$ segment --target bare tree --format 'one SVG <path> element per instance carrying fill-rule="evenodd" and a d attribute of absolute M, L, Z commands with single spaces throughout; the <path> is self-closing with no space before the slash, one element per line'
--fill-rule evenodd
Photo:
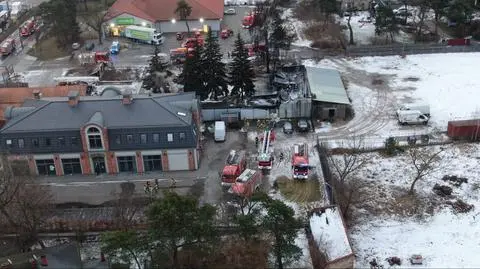
<path fill-rule="evenodd" d="M 415 184 L 420 180 L 431 174 L 439 169 L 438 163 L 440 162 L 441 158 L 441 153 L 445 151 L 446 148 L 442 147 L 437 151 L 432 151 L 427 147 L 422 148 L 415 146 L 408 150 L 408 154 L 414 169 L 414 177 L 412 182 L 410 186 L 409 195 L 414 193 Z"/>
<path fill-rule="evenodd" d="M 351 25 L 351 22 L 352 14 L 354 11 L 354 1 L 352 1 L 349 6 L 348 11 L 349 15 L 348 13 L 347 25 L 349 32 L 349 45 L 353 45 L 355 44 L 354 41 L 353 29 Z"/>
<path fill-rule="evenodd" d="M 329 157 L 330 164 L 333 169 L 333 172 L 339 181 L 343 183 L 347 180 L 349 176 L 350 176 L 369 163 L 371 159 L 371 156 L 362 153 L 362 149 L 364 148 L 364 138 L 355 136 L 349 140 L 347 144 L 347 148 L 341 157 L 337 155 L 330 154 Z"/>
<path fill-rule="evenodd" d="M 52 196 L 48 187 L 36 184 L 26 171 L 28 171 L 28 166 L 25 161 L 23 167 L 12 168 L 6 156 L 0 156 L 0 214 L 4 224 L 8 226 L 10 230 L 14 231 L 18 236 L 18 243 L 20 248 L 24 249 L 30 244 L 37 242 L 44 248 L 43 242 L 38 237 L 39 231 L 45 223 L 50 214 L 52 202 Z"/>
<path fill-rule="evenodd" d="M 85 24 L 86 24 L 92 29 L 97 32 L 99 44 L 102 44 L 103 28 L 102 26 L 104 21 L 105 16 L 107 16 L 108 11 L 104 10 L 104 8 L 101 8 L 101 10 L 91 10 L 88 12 L 84 12 L 81 16 Z"/>
<path fill-rule="evenodd" d="M 129 229 L 134 228 L 135 225 L 138 224 L 138 218 L 139 214 L 143 208 L 144 203 L 142 203 L 140 196 L 135 194 L 135 184 L 129 182 L 121 184 L 121 193 L 113 193 L 114 198 L 113 209 L 114 223 L 115 227 L 122 229 Z"/>

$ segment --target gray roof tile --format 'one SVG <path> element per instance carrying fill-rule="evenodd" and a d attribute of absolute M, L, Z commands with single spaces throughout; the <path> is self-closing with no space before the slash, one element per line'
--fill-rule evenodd
<path fill-rule="evenodd" d="M 192 119 L 191 112 L 181 106 L 174 105 L 177 101 L 188 101 L 192 102 L 195 98 L 194 93 L 184 93 L 180 94 L 172 95 L 133 96 L 133 103 L 124 106 L 121 101 L 122 97 L 120 96 L 112 98 L 93 96 L 80 97 L 80 101 L 76 107 L 69 107 L 67 97 L 59 98 L 47 98 L 39 100 L 27 100 L 24 105 L 33 106 L 37 107 L 35 110 L 13 119 L 6 124 L 0 131 L 6 133 L 37 131 L 77 130 L 94 118 L 95 122 L 103 121 L 103 126 L 111 129 L 126 128 L 139 128 L 153 126 L 173 127 L 176 126 L 188 126 L 192 124 Z"/>

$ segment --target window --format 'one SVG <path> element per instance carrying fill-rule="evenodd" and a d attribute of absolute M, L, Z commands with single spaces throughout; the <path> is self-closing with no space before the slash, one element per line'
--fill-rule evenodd
<path fill-rule="evenodd" d="M 19 138 L 17 142 L 18 142 L 18 148 L 24 149 L 23 148 L 25 147 L 25 143 L 23 138 Z"/>
<path fill-rule="evenodd" d="M 58 143 L 60 146 L 64 146 L 65 144 L 65 138 L 63 137 L 59 137 L 58 139 Z"/>
<path fill-rule="evenodd" d="M 159 134 L 158 133 L 154 133 L 152 137 L 153 143 L 159 143 Z"/>
<path fill-rule="evenodd" d="M 136 166 L 135 157 L 131 156 L 126 156 L 122 157 L 117 157 L 118 165 L 119 172 L 136 172 Z"/>
<path fill-rule="evenodd" d="M 80 159 L 76 158 L 71 158 L 73 159 L 62 159 L 62 162 L 64 174 L 68 175 L 77 174 L 82 174 L 81 164 L 80 163 Z"/>
<path fill-rule="evenodd" d="M 133 136 L 134 135 L 127 135 L 126 137 L 128 145 L 129 144 L 133 144 L 134 141 Z"/>
<path fill-rule="evenodd" d="M 46 175 L 44 176 L 51 175 L 56 175 L 56 172 L 54 163 L 53 159 L 48 159 L 46 160 L 36 160 L 35 163 L 36 161 L 37 170 L 39 175 Z"/>
<path fill-rule="evenodd" d="M 102 138 L 100 131 L 100 130 L 94 127 L 90 127 L 87 131 L 87 135 L 89 147 L 91 149 L 103 149 Z"/>
<path fill-rule="evenodd" d="M 181 141 L 185 140 L 186 136 L 186 133 L 184 132 L 180 132 L 179 135 L 179 140 L 183 140 Z"/>
<path fill-rule="evenodd" d="M 115 138 L 115 142 L 117 145 L 121 144 L 121 135 L 116 135 Z"/>
<path fill-rule="evenodd" d="M 161 155 L 152 155 L 148 156 L 143 156 L 143 160 L 145 169 L 145 171 L 161 171 L 162 169 Z"/>
<path fill-rule="evenodd" d="M 172 133 L 168 133 L 167 136 L 167 141 L 169 142 L 173 142 L 173 134 Z"/>
<path fill-rule="evenodd" d="M 47 146 L 51 146 L 51 139 L 49 138 L 45 138 L 45 145 Z"/>
<path fill-rule="evenodd" d="M 11 147 L 13 142 L 12 141 L 11 139 L 7 139 L 6 141 L 6 145 L 9 147 Z"/>
<path fill-rule="evenodd" d="M 147 135 L 145 134 L 140 134 L 140 143 L 143 144 L 147 144 Z"/>
<path fill-rule="evenodd" d="M 78 145 L 78 137 L 71 137 L 71 145 L 75 146 Z"/>
<path fill-rule="evenodd" d="M 37 138 L 33 138 L 32 141 L 32 143 L 33 147 L 37 147 L 38 149 L 39 145 L 39 140 Z"/>

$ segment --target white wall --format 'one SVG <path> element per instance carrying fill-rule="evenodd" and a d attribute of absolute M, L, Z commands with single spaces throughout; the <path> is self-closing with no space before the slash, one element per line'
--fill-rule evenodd
<path fill-rule="evenodd" d="M 157 30 L 167 33 L 186 32 L 187 32 L 187 28 L 185 22 L 186 21 L 176 21 L 176 23 L 172 23 L 171 21 L 163 21 L 156 24 Z M 213 32 L 214 31 L 220 31 L 220 20 L 205 20 L 204 23 L 200 23 L 200 21 L 196 20 L 191 20 L 187 22 L 191 31 L 193 28 L 202 29 L 203 29 L 203 25 L 206 24 L 210 26 Z"/>

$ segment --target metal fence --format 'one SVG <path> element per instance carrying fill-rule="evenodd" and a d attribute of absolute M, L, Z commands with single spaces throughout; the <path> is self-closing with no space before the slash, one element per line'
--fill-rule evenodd
<path fill-rule="evenodd" d="M 369 46 L 354 46 L 346 48 L 345 54 L 347 57 L 368 56 L 384 56 L 397 55 L 420 54 L 448 53 L 457 53 L 476 52 L 480 52 L 480 45 L 462 46 L 448 46 L 444 44 L 440 44 L 401 44 L 383 45 L 377 46 L 373 45 Z"/>

